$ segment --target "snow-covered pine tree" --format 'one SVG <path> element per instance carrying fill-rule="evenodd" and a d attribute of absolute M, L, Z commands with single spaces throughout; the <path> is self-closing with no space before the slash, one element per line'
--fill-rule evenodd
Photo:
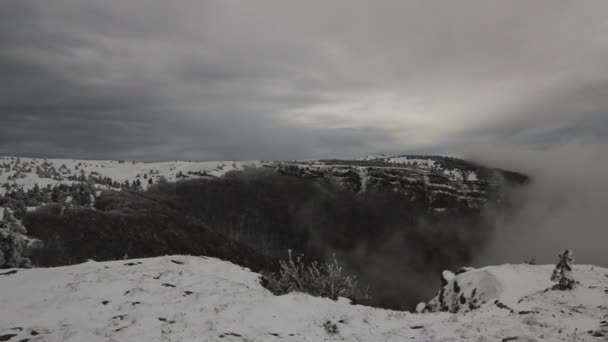
<path fill-rule="evenodd" d="M 0 268 L 7 267 L 22 267 L 26 268 L 31 267 L 31 263 L 28 258 L 22 257 L 28 244 L 28 240 L 25 235 L 27 232 L 23 225 L 6 207 L 3 214 L 3 218 L 0 222 Z"/>
<path fill-rule="evenodd" d="M 13 214 L 8 208 L 4 208 L 3 220 L 5 221 L 8 228 L 10 230 L 19 234 L 26 234 L 27 232 L 26 228 L 23 225 Z"/>
<path fill-rule="evenodd" d="M 572 250 L 568 249 L 562 253 L 558 255 L 559 259 L 551 276 L 550 280 L 558 283 L 554 288 L 561 290 L 569 290 L 573 289 L 576 282 L 572 275 L 572 263 L 574 262 Z"/>

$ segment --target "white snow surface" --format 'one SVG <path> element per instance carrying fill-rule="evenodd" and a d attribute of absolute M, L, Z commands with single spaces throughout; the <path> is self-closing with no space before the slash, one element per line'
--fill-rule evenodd
<path fill-rule="evenodd" d="M 526 314 L 512 313 L 489 302 L 475 311 L 455 314 L 443 313 L 414 314 L 348 304 L 347 300 L 334 301 L 298 293 L 275 296 L 258 284 L 259 275 L 236 265 L 213 258 L 182 256 L 168 256 L 156 258 L 105 262 L 90 262 L 72 266 L 43 269 L 19 270 L 14 274 L 0 275 L 0 337 L 14 334 L 9 341 L 28 339 L 32 342 L 49 341 L 125 342 L 130 341 L 428 341 L 501 341 L 506 338 L 518 338 L 512 341 L 602 341 L 602 337 L 594 337 L 589 331 L 602 333 L 601 321 L 608 315 L 608 269 L 579 265 L 574 267 L 574 276 L 581 282 L 574 291 L 543 291 L 552 285 L 549 278 L 553 266 L 507 265 L 488 267 L 470 272 L 481 272 L 494 278 L 498 285 L 495 295 L 505 304 L 517 310 L 532 310 L 536 312 Z M 324 327 L 333 325 L 337 326 L 333 333 Z"/>
<path fill-rule="evenodd" d="M 379 161 L 401 165 L 405 165 L 419 169 L 426 170 L 434 169 L 441 172 L 452 181 L 464 181 L 471 182 L 478 181 L 478 175 L 472 171 L 464 172 L 460 170 L 452 170 L 442 169 L 441 165 L 432 159 L 426 158 L 420 158 L 412 156 L 392 156 L 390 157 L 383 154 L 378 154 L 376 155 L 371 155 L 358 159 L 364 161 Z"/>
<path fill-rule="evenodd" d="M 168 181 L 176 181 L 180 172 L 189 177 L 198 177 L 189 173 L 205 173 L 210 176 L 219 177 L 232 170 L 240 170 L 248 166 L 259 166 L 264 163 L 257 161 L 210 161 L 202 162 L 180 161 L 158 162 L 149 163 L 129 161 L 101 160 L 54 159 L 0 156 L 0 184 L 9 183 L 25 190 L 33 188 L 36 184 L 42 188 L 48 185 L 69 184 L 74 183 L 66 179 L 71 175 L 79 175 L 83 170 L 85 175 L 96 174 L 102 177 L 108 177 L 119 183 L 140 179 L 144 190 L 148 185 L 147 180 L 151 177 L 156 183 L 162 176 Z M 39 177 L 35 171 L 37 166 L 41 166 L 45 162 L 60 172 L 63 179 L 59 180 Z M 23 172 L 23 178 L 8 179 L 15 174 L 15 170 L 6 171 L 1 165 L 19 166 L 19 168 L 30 169 L 30 172 Z M 7 190 L 0 187 L 0 196 Z"/>

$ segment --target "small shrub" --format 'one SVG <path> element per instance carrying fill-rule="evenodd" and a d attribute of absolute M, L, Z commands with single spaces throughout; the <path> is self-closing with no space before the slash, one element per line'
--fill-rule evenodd
<path fill-rule="evenodd" d="M 569 290 L 573 289 L 576 283 L 572 275 L 572 264 L 574 260 L 572 256 L 573 254 L 572 250 L 568 249 L 562 253 L 558 255 L 559 261 L 556 265 L 550 279 L 553 281 L 559 283 L 554 286 L 555 289 L 562 290 Z"/>
<path fill-rule="evenodd" d="M 279 261 L 280 269 L 278 273 L 268 273 L 264 274 L 262 284 L 273 293 L 277 295 L 286 294 L 292 292 L 300 292 L 319 297 L 325 297 L 336 301 L 340 296 L 349 299 L 353 302 L 365 302 L 370 300 L 369 289 L 362 291 L 358 288 L 358 280 L 355 275 L 346 275 L 334 254 L 331 262 L 318 262 L 314 261 L 308 264 L 303 261 L 303 256 L 299 256 L 294 259 L 290 249 L 288 259 Z"/>

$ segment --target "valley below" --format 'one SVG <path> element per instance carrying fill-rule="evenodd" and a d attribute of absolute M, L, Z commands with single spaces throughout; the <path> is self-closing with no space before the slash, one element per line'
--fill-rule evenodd
<path fill-rule="evenodd" d="M 101 261 L 179 254 L 201 255 L 221 258 L 258 271 L 274 272 L 290 250 L 308 261 L 325 261 L 335 256 L 349 273 L 358 275 L 362 284 L 369 286 L 373 300 L 368 304 L 395 309 L 413 309 L 417 303 L 429 298 L 440 284 L 437 274 L 446 269 L 456 269 L 471 263 L 493 231 L 493 217 L 486 213 L 506 213 L 518 204 L 510 201 L 509 194 L 529 181 L 527 176 L 514 172 L 490 168 L 456 158 L 436 156 L 374 156 L 353 160 L 141 163 L 129 161 L 94 161 L 3 157 L 0 161 L 1 206 L 9 209 L 27 230 L 24 256 L 35 266 L 48 267 L 74 264 L 92 260 Z"/>
<path fill-rule="evenodd" d="M 375 156 L 354 160 L 142 163 L 126 161 L 92 161 L 0 157 L 2 231 L 0 286 L 0 340 L 5 341 L 346 341 L 598 341 L 608 335 L 608 270 L 590 265 L 575 265 L 573 273 L 577 283 L 573 291 L 557 291 L 550 280 L 552 265 L 534 265 L 533 261 L 478 268 L 463 267 L 473 264 L 493 235 L 497 214 L 506 217 L 523 205 L 511 195 L 533 180 L 517 172 L 489 168 L 457 158 L 430 156 Z M 339 272 L 356 276 L 357 282 L 371 296 L 363 298 L 322 298 L 299 292 L 273 293 L 264 285 L 292 252 L 302 264 L 340 260 Z"/>

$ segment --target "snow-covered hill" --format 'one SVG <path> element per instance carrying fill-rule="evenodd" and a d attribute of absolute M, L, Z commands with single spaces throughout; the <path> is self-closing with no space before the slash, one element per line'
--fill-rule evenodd
<path fill-rule="evenodd" d="M 294 176 L 339 184 L 355 192 L 363 192 L 370 189 L 399 192 L 439 213 L 459 207 L 479 209 L 490 200 L 499 200 L 506 185 L 521 184 L 528 178 L 524 175 L 488 168 L 459 159 L 437 156 L 372 156 L 357 160 L 279 161 L 224 161 L 194 162 L 180 161 L 149 163 L 129 161 L 59 159 L 44 159 L 0 156 L 0 206 L 23 211 L 48 203 L 71 203 L 86 206 L 92 205 L 102 190 L 112 189 L 117 190 L 128 188 L 145 189 L 163 179 L 170 182 L 182 179 L 222 177 L 229 171 L 245 169 L 249 167 L 263 167 Z M 10 197 L 10 200 L 1 201 L 3 197 Z"/>
<path fill-rule="evenodd" d="M 88 179 L 92 176 L 99 179 L 108 178 L 119 184 L 126 182 L 132 183 L 139 179 L 144 190 L 149 184 L 157 182 L 162 178 L 168 181 L 174 181 L 181 178 L 189 178 L 206 176 L 219 177 L 232 170 L 240 170 L 247 166 L 258 166 L 263 163 L 256 161 L 218 161 L 200 162 L 178 161 L 149 163 L 128 161 L 100 160 L 54 159 L 48 159 L 0 156 L 0 184 L 8 184 L 10 189 L 17 188 L 27 190 L 31 189 L 37 184 L 40 188 L 62 184 L 70 184 Z M 4 187 L 0 187 L 0 195 L 8 190 Z"/>
<path fill-rule="evenodd" d="M 581 282 L 574 291 L 544 291 L 552 285 L 549 279 L 552 266 L 508 265 L 489 267 L 475 271 L 477 276 L 468 277 L 472 283 L 462 287 L 468 290 L 480 279 L 495 279 L 493 298 L 476 310 L 454 314 L 446 313 L 413 314 L 351 305 L 344 300 L 333 301 L 297 293 L 275 297 L 258 283 L 259 275 L 230 263 L 211 258 L 179 256 L 97 263 L 93 261 L 68 267 L 24 270 L 5 270 L 0 273 L 0 341 L 105 341 L 409 341 L 605 341 L 607 336 L 608 302 L 608 269 L 579 265 L 574 267 L 574 276 Z"/>

